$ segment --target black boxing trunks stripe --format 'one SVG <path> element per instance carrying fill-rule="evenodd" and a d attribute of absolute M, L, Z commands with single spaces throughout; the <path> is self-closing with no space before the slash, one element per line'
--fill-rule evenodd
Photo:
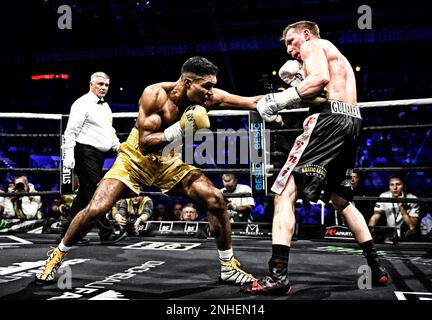
<path fill-rule="evenodd" d="M 303 153 L 309 143 L 312 133 L 317 123 L 319 117 L 319 113 L 314 114 L 306 118 L 303 124 L 304 131 L 301 135 L 296 138 L 294 145 L 291 150 L 289 154 L 288 158 L 271 188 L 271 190 L 277 194 L 281 194 L 286 186 L 289 177 L 292 171 L 300 160 Z"/>

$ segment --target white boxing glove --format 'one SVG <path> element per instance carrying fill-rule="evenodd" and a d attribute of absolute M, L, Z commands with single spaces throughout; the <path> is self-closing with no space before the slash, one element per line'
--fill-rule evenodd
<path fill-rule="evenodd" d="M 278 113 L 277 111 L 273 111 L 273 102 L 271 99 L 271 94 L 267 94 L 258 101 L 257 104 L 256 108 L 260 115 L 262 119 L 266 122 L 272 122 L 276 120 Z"/>
<path fill-rule="evenodd" d="M 272 122 L 276 120 L 279 111 L 287 107 L 295 108 L 302 101 L 295 87 L 290 87 L 282 92 L 266 94 L 257 102 L 257 110 L 262 118 L 267 122 Z"/>
<path fill-rule="evenodd" d="M 68 169 L 73 169 L 75 165 L 74 153 L 74 149 L 72 148 L 66 148 L 68 149 L 64 149 L 64 151 L 63 168 Z"/>
<path fill-rule="evenodd" d="M 300 82 L 304 80 L 304 73 L 302 65 L 299 61 L 295 60 L 288 60 L 279 70 L 279 77 L 286 83 L 292 86 L 296 86 L 301 83 Z"/>

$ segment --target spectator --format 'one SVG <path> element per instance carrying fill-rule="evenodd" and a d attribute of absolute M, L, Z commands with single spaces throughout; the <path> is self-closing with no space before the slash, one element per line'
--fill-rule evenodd
<path fill-rule="evenodd" d="M 0 218 L 2 218 L 4 210 L 5 197 L 1 195 L 0 196 Z M 5 192 L 1 189 L 0 188 L 0 193 L 4 193 Z"/>
<path fill-rule="evenodd" d="M 353 191 L 352 190 L 353 196 L 360 196 L 358 197 L 366 196 L 366 190 L 365 190 L 363 182 L 364 182 L 364 178 L 362 172 L 358 170 L 354 169 L 351 175 L 351 183 Z M 369 201 L 355 201 L 357 202 L 352 201 L 353 205 L 361 212 L 364 217 L 366 221 L 369 221 L 372 215 L 372 210 L 371 205 Z"/>
<path fill-rule="evenodd" d="M 359 160 L 359 166 L 363 168 L 368 167 L 374 166 L 373 163 L 370 158 L 368 149 L 364 148 L 363 150 L 362 148 L 362 154 Z"/>
<path fill-rule="evenodd" d="M 252 197 L 230 198 L 226 197 L 227 204 L 227 208 L 230 215 L 230 222 L 251 222 L 253 219 L 252 214 L 251 216 L 252 209 L 255 205 L 255 201 Z M 231 173 L 227 173 L 222 175 L 222 180 L 224 187 L 220 190 L 224 193 L 248 193 L 252 194 L 252 190 L 249 186 L 242 184 L 238 184 L 237 178 Z"/>
<path fill-rule="evenodd" d="M 58 197 L 54 198 L 49 209 L 48 210 L 45 215 L 46 222 L 43 229 L 43 233 L 48 232 L 51 228 L 56 229 L 62 227 L 62 222 L 66 221 L 67 213 L 66 206 L 63 200 L 63 197 Z"/>
<path fill-rule="evenodd" d="M 130 199 L 124 199 L 120 201 L 120 205 L 118 211 L 114 215 L 114 219 L 117 223 L 122 231 L 131 234 L 135 234 L 138 230 L 139 226 L 150 219 L 153 214 L 153 202 L 151 198 L 146 196 L 137 196 Z"/>
<path fill-rule="evenodd" d="M 182 214 L 183 205 L 179 202 L 178 202 L 174 204 L 173 210 L 174 218 L 176 221 L 181 220 Z"/>
<path fill-rule="evenodd" d="M 73 203 L 80 185 L 78 176 L 74 173 L 74 184 L 73 182 L 74 190 L 74 194 L 63 194 L 60 199 L 54 199 L 52 204 L 51 209 L 47 214 L 47 222 L 46 227 L 56 227 L 55 220 L 60 220 L 61 224 L 60 225 L 60 233 L 64 234 L 70 222 L 68 221 Z M 90 238 L 83 238 L 76 244 L 84 245 L 90 242 Z M 58 243 L 62 240 L 59 238 L 55 241 Z"/>
<path fill-rule="evenodd" d="M 120 208 L 120 206 L 121 202 L 125 199 L 121 199 L 119 200 L 118 200 L 112 208 L 110 212 L 110 214 L 108 214 L 108 218 L 116 220 L 115 219 L 115 217 L 118 212 Z"/>
<path fill-rule="evenodd" d="M 47 220 L 47 225 L 49 226 L 56 221 L 61 220 L 65 224 L 74 200 L 77 194 L 64 194 L 59 198 L 53 200 L 51 207 L 46 216 Z M 74 188 L 74 192 L 77 192 L 79 185 L 79 180 L 77 175 L 75 173 L 74 177 L 74 181 L 73 185 L 75 189 Z"/>
<path fill-rule="evenodd" d="M 32 219 L 41 219 L 42 217 L 41 206 L 42 208 L 42 201 L 40 196 L 24 196 L 20 197 L 6 197 L 4 207 L 4 217 L 7 218 Z M 14 183 L 9 184 L 8 188 L 8 192 L 12 193 L 15 192 L 37 192 L 33 184 L 29 183 L 29 182 L 26 176 L 21 176 L 14 179 Z"/>
<path fill-rule="evenodd" d="M 420 230 L 422 239 L 428 241 L 432 241 L 432 215 L 429 211 L 421 220 L 420 225 Z"/>
<path fill-rule="evenodd" d="M 409 241 L 417 238 L 417 233 L 416 228 L 418 223 L 419 211 L 419 207 L 418 203 L 402 202 L 397 203 L 391 202 L 384 202 L 380 203 L 378 202 L 375 206 L 373 214 L 369 221 L 369 227 L 375 227 L 381 215 L 385 213 L 387 226 L 397 228 L 397 234 L 400 239 Z M 389 179 L 389 191 L 382 193 L 379 197 L 386 198 L 407 198 L 416 199 L 417 197 L 411 193 L 407 193 L 404 189 L 404 183 L 401 177 L 393 174 Z"/>
<path fill-rule="evenodd" d="M 193 203 L 187 203 L 187 204 L 183 206 L 181 220 L 186 221 L 196 221 L 198 217 L 198 215 L 196 207 Z"/>
<path fill-rule="evenodd" d="M 164 220 L 168 217 L 168 213 L 166 205 L 162 202 L 158 202 L 160 203 L 157 203 L 154 209 L 153 219 L 151 220 L 160 221 Z"/>

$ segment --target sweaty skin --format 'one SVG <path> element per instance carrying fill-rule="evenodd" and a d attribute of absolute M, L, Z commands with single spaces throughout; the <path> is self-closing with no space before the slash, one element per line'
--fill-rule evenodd
<path fill-rule="evenodd" d="M 357 101 L 356 84 L 354 72 L 349 62 L 333 44 L 327 40 L 313 37 L 308 30 L 303 30 L 305 37 L 298 37 L 298 31 L 291 29 L 287 33 L 285 39 L 285 44 L 287 47 L 287 53 L 303 64 L 305 74 L 305 78 L 303 82 L 297 86 L 298 94 L 305 100 L 315 97 L 325 88 L 329 93 L 329 100 L 341 101 L 349 104 L 356 105 Z"/>
<path fill-rule="evenodd" d="M 334 100 L 356 105 L 357 101 L 356 94 L 356 84 L 354 72 L 349 62 L 331 42 L 314 36 L 308 29 L 299 30 L 292 28 L 287 31 L 284 41 L 287 48 L 287 53 L 303 64 L 305 79 L 296 87 L 300 97 L 304 100 L 312 99 L 317 96 L 325 89 L 329 92 L 329 100 Z M 272 231 L 273 235 L 273 244 L 280 244 L 290 246 L 295 224 L 294 205 L 297 198 L 297 188 L 293 176 L 289 177 L 288 183 L 283 192 L 275 197 L 275 207 Z M 331 199 L 335 209 L 342 213 L 346 223 L 359 244 L 372 239 L 369 230 L 361 213 L 350 202 L 346 207 L 347 201 L 333 192 Z"/>
<path fill-rule="evenodd" d="M 147 154 L 162 148 L 168 143 L 164 139 L 163 130 L 178 121 L 186 108 L 192 104 L 202 105 L 208 110 L 214 107 L 252 110 L 256 108 L 256 103 L 262 96 L 246 97 L 231 94 L 223 90 L 214 88 L 217 81 L 216 76 L 210 75 L 192 79 L 182 75 L 177 82 L 164 82 L 151 85 L 144 90 L 139 101 L 139 112 L 136 123 L 139 133 L 139 144 L 141 152 Z M 174 187 L 173 192 L 185 195 L 208 209 L 210 230 L 215 234 L 217 249 L 222 250 L 231 249 L 231 229 L 223 195 L 200 170 L 192 170 Z M 108 178 L 101 181 L 89 205 L 75 217 L 63 240 L 64 245 L 71 246 L 84 236 L 98 218 L 110 210 L 119 199 L 131 196 L 131 190 L 119 180 Z"/>

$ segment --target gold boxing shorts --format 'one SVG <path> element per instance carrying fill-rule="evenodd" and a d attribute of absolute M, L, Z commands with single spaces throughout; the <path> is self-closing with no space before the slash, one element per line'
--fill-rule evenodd
<path fill-rule="evenodd" d="M 116 160 L 111 169 L 105 175 L 103 179 L 109 178 L 118 180 L 122 182 L 135 193 L 139 194 L 141 184 L 149 186 L 155 185 L 160 188 L 163 193 L 168 192 L 192 170 L 198 170 L 194 166 L 186 164 L 181 160 L 179 156 L 174 156 L 164 157 L 161 155 L 153 153 L 144 156 L 139 149 L 139 133 L 137 129 L 133 128 L 126 141 L 121 144 L 118 153 Z"/>

